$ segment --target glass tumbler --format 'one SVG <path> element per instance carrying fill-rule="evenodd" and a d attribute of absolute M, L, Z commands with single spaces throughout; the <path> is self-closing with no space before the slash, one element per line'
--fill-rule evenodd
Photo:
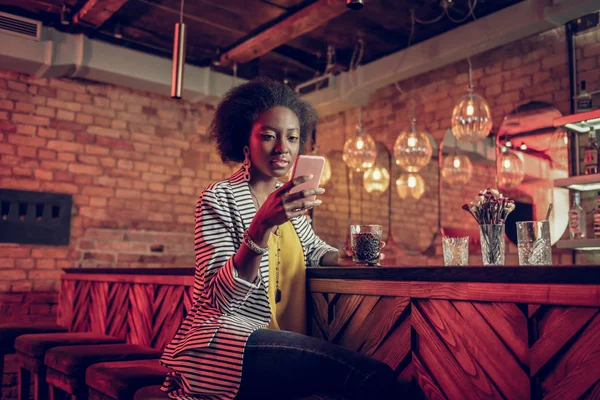
<path fill-rule="evenodd" d="M 518 251 L 519 265 L 525 266 L 532 265 L 552 265 L 552 257 L 549 221 L 544 220 L 542 221 L 526 221 L 516 222 L 517 229 Z"/>
<path fill-rule="evenodd" d="M 380 260 L 381 240 L 383 229 L 382 225 L 351 225 L 351 247 L 353 260 L 355 263 L 373 265 L 378 264 Z"/>
<path fill-rule="evenodd" d="M 469 249 L 469 236 L 465 237 L 443 237 L 442 239 L 444 262 L 444 266 L 464 266 L 468 265 Z"/>

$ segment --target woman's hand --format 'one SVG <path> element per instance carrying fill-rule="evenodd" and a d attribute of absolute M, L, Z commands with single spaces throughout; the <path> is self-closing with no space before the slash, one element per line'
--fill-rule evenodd
<path fill-rule="evenodd" d="M 278 189 L 269 195 L 256 214 L 251 225 L 257 224 L 254 228 L 258 229 L 257 236 L 262 237 L 273 228 L 282 224 L 298 216 L 302 215 L 308 210 L 323 203 L 319 199 L 312 200 L 307 199 L 312 196 L 324 193 L 325 189 L 319 188 L 290 193 L 294 187 L 313 178 L 311 175 L 299 176 L 293 180 L 286 183 Z"/>

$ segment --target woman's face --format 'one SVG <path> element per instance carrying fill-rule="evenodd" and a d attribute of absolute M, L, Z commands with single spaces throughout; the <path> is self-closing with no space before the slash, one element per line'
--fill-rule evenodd
<path fill-rule="evenodd" d="M 298 118 L 295 113 L 285 107 L 278 106 L 260 113 L 252 127 L 249 144 L 251 162 L 254 170 L 257 171 L 266 177 L 277 178 L 284 176 L 291 167 L 300 150 L 300 126 Z"/>

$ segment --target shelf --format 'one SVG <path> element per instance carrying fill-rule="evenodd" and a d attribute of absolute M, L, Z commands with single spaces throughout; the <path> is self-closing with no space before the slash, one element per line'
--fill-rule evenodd
<path fill-rule="evenodd" d="M 586 133 L 592 130 L 600 129 L 600 109 L 589 111 L 570 115 L 554 119 L 553 122 L 554 127 L 563 127 L 581 133 Z"/>
<path fill-rule="evenodd" d="M 564 240 L 560 240 L 556 243 L 556 247 L 559 249 L 587 250 L 600 250 L 600 238 L 591 238 L 587 239 L 580 239 Z"/>
<path fill-rule="evenodd" d="M 554 180 L 554 186 L 559 187 L 566 188 L 579 191 L 600 191 L 600 174 L 595 174 L 591 175 L 583 175 L 560 179 Z"/>

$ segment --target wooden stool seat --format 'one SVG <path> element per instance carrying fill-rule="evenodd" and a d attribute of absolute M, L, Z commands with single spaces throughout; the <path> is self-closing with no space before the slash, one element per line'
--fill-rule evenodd
<path fill-rule="evenodd" d="M 88 345 L 84 346 L 65 346 L 55 347 L 47 351 L 45 357 L 45 364 L 47 368 L 46 381 L 50 387 L 51 397 L 54 397 L 54 389 L 56 388 L 74 396 L 78 399 L 87 398 L 88 390 L 85 381 L 85 372 L 88 367 L 93 364 L 110 361 L 121 361 L 151 359 L 157 359 L 162 355 L 161 351 L 133 344 L 118 343 L 114 344 Z"/>
<path fill-rule="evenodd" d="M 19 395 L 19 399 L 27 399 L 29 395 L 29 386 L 32 373 L 33 375 L 35 391 L 34 396 L 34 400 L 44 400 L 48 398 L 48 386 L 46 382 L 46 368 L 44 364 L 44 359 L 46 351 L 54 347 L 68 345 L 81 345 L 119 343 L 123 341 L 114 337 L 100 334 L 83 332 L 67 333 L 27 334 L 17 337 L 14 347 L 17 355 Z"/>
<path fill-rule="evenodd" d="M 136 391 L 143 387 L 162 384 L 169 370 L 160 364 L 158 360 L 137 360 L 135 361 L 107 362 L 95 364 L 87 368 L 86 373 L 86 384 L 90 388 L 89 395 L 89 399 L 98 399 L 129 400 L 133 398 Z"/>
<path fill-rule="evenodd" d="M 8 323 L 0 324 L 0 383 L 3 382 L 4 368 L 4 355 L 15 353 L 14 343 L 17 337 L 24 334 L 43 333 L 67 332 L 66 327 L 51 323 Z"/>
<path fill-rule="evenodd" d="M 160 390 L 161 385 L 153 385 L 155 386 L 150 386 L 142 388 L 136 391 L 134 396 L 134 400 L 164 400 L 169 399 L 169 396 L 164 392 Z"/>
<path fill-rule="evenodd" d="M 14 343 L 17 337 L 24 334 L 49 333 L 67 332 L 67 328 L 53 323 L 7 323 L 5 324 L 0 324 L 0 353 L 5 354 L 11 354 L 15 352 Z"/>

